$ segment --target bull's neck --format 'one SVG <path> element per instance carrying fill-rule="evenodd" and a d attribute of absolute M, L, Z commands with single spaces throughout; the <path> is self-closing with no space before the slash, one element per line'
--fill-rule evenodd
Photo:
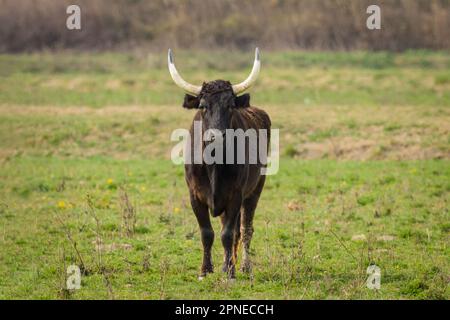
<path fill-rule="evenodd" d="M 214 216 L 220 215 L 225 209 L 228 199 L 224 195 L 228 194 L 225 189 L 227 185 L 226 181 L 225 183 L 226 178 L 225 165 L 217 164 L 213 164 L 211 165 L 207 165 L 207 170 L 210 183 L 211 193 L 211 197 L 210 202 L 212 211 Z"/>

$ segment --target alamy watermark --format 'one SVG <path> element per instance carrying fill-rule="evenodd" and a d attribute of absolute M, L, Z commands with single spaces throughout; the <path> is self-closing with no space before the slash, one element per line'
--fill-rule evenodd
<path fill-rule="evenodd" d="M 244 131 L 243 129 L 227 129 L 223 131 L 216 129 L 208 129 L 203 132 L 202 125 L 202 121 L 194 121 L 193 130 L 193 138 L 187 129 L 177 129 L 172 132 L 171 137 L 171 141 L 180 141 L 172 148 L 171 155 L 171 159 L 174 164 L 238 164 L 258 164 L 262 165 L 260 175 L 273 175 L 277 173 L 279 169 L 279 129 L 273 129 L 269 130 L 265 129 L 248 129 Z M 268 142 L 270 134 L 270 150 L 268 150 Z"/>
<path fill-rule="evenodd" d="M 381 8 L 377 5 L 371 5 L 367 7 L 366 12 L 368 14 L 370 14 L 366 21 L 366 27 L 370 30 L 377 30 L 381 29 Z"/>
<path fill-rule="evenodd" d="M 67 267 L 66 274 L 67 272 L 66 288 L 69 290 L 77 290 L 81 288 L 81 272 L 80 268 L 76 265 L 70 265 Z"/>
<path fill-rule="evenodd" d="M 69 15 L 66 20 L 66 26 L 68 30 L 81 30 L 81 10 L 79 6 L 77 5 L 69 5 L 66 9 L 66 13 Z"/>
<path fill-rule="evenodd" d="M 381 287 L 381 270 L 378 266 L 374 265 L 370 265 L 367 269 L 366 272 L 369 276 L 367 279 L 366 284 L 367 288 L 379 290 Z"/>

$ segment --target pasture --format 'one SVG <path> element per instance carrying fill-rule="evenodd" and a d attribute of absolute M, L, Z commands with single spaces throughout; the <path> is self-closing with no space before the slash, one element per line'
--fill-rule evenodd
<path fill-rule="evenodd" d="M 280 128 L 280 172 L 268 178 L 255 216 L 252 246 L 254 267 L 251 276 L 238 272 L 236 283 L 229 283 L 220 271 L 223 250 L 220 241 L 220 221 L 214 218 L 215 240 L 212 256 L 216 272 L 201 281 L 197 281 L 202 253 L 197 223 L 190 207 L 183 169 L 170 161 L 170 133 L 177 128 L 188 128 L 194 112 L 181 109 L 183 94 L 173 83 L 166 68 L 166 53 L 94 54 L 68 52 L 0 56 L 0 299 L 216 299 L 450 299 L 450 221 L 449 216 L 450 170 L 450 54 L 443 52 L 412 51 L 400 54 L 355 52 L 351 53 L 263 52 L 261 74 L 254 88 L 250 90 L 253 105 L 264 108 L 272 118 L 273 128 Z M 223 52 L 180 52 L 174 51 L 177 67 L 185 79 L 194 83 L 220 78 L 238 82 L 248 74 L 253 53 Z M 66 290 L 67 265 L 79 265 L 83 272 L 80 290 Z M 380 291 L 366 288 L 366 268 L 372 264 L 378 265 L 382 274 Z"/>

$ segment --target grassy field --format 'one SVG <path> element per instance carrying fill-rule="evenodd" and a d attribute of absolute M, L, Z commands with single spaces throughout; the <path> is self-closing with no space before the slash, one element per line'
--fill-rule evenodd
<path fill-rule="evenodd" d="M 450 221 L 449 217 L 450 165 L 450 54 L 415 51 L 401 54 L 379 53 L 262 53 L 263 66 L 259 81 L 251 91 L 253 104 L 264 108 L 271 116 L 274 128 L 280 128 L 280 172 L 269 177 L 256 213 L 253 252 L 254 271 L 251 275 L 238 274 L 237 282 L 229 283 L 219 271 L 200 282 L 197 278 L 201 257 L 201 247 L 197 224 L 190 208 L 182 167 L 170 163 L 171 130 L 189 126 L 193 113 L 181 108 L 183 95 L 173 84 L 166 69 L 165 54 L 65 54 L 0 55 L 0 298 L 51 299 L 143 298 L 148 299 L 210 298 L 253 299 L 450 299 Z M 237 82 L 245 77 L 251 63 L 251 53 L 175 53 L 179 71 L 192 83 L 221 77 Z M 71 263 L 83 267 L 81 290 L 70 291 L 65 289 L 66 269 Z M 369 290 L 365 285 L 367 267 L 372 264 L 380 266 L 382 274 L 380 290 Z M 222 259 L 219 221 L 215 219 L 216 240 L 212 251 L 217 271 Z M 134 208 L 135 217 L 126 214 L 130 205 Z"/>

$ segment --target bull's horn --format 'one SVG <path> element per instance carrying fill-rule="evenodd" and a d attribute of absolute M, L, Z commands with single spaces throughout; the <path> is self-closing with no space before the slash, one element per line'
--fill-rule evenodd
<path fill-rule="evenodd" d="M 255 57 L 253 67 L 250 74 L 247 79 L 240 83 L 232 86 L 233 90 L 233 92 L 237 95 L 247 90 L 256 80 L 258 76 L 260 69 L 260 63 L 259 50 L 257 47 L 255 50 Z"/>
<path fill-rule="evenodd" d="M 186 92 L 195 96 L 199 95 L 200 92 L 202 87 L 200 86 L 196 86 L 187 82 L 181 77 L 176 68 L 174 62 L 172 51 L 170 48 L 168 51 L 168 66 L 170 74 L 172 78 L 176 85 L 183 89 Z"/>

